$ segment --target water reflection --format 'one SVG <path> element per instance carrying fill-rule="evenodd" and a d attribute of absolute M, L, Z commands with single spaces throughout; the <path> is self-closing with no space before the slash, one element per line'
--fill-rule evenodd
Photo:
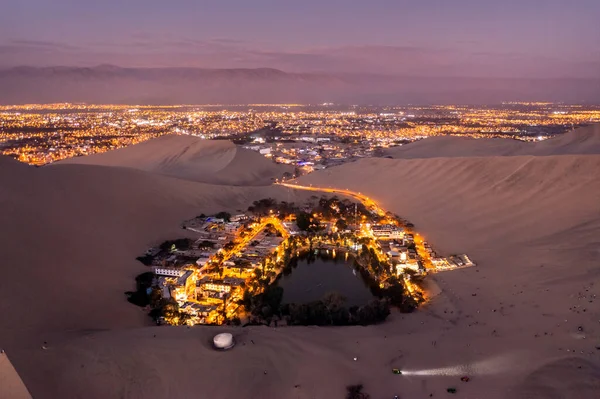
<path fill-rule="evenodd" d="M 293 266 L 291 273 L 287 270 L 277 283 L 284 289 L 282 303 L 306 303 L 321 299 L 328 293 L 337 292 L 346 298 L 345 306 L 362 306 L 374 298 L 370 290 L 360 274 L 355 271 L 352 266 L 353 258 L 341 253 L 334 254 L 330 251 L 316 251 L 316 253 L 306 254 L 297 258 L 292 262 Z"/>

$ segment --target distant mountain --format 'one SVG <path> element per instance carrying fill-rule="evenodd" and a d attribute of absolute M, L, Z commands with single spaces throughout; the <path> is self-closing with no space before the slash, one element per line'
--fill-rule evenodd
<path fill-rule="evenodd" d="M 395 158 L 411 159 L 424 158 L 438 158 L 500 156 L 521 156 L 528 155 L 541 156 L 582 154 L 580 155 L 600 154 L 600 125 L 596 124 L 578 129 L 540 142 L 526 142 L 501 138 L 475 139 L 467 137 L 447 136 L 432 137 L 402 146 L 388 149 L 384 152 L 384 156 Z"/>
<path fill-rule="evenodd" d="M 138 104 L 192 104 L 215 103 L 229 104 L 252 103 L 314 103 L 329 102 L 370 104 L 495 103 L 503 101 L 533 101 L 600 102 L 600 79 L 507 79 L 406 77 L 360 74 L 291 73 L 269 68 L 247 69 L 153 68 L 125 68 L 109 65 L 102 65 L 95 67 L 32 67 L 24 66 L 0 70 L 0 103 L 7 104 L 61 102 L 113 103 Z"/>

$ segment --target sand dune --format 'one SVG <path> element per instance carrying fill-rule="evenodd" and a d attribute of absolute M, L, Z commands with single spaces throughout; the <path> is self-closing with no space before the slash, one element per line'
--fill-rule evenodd
<path fill-rule="evenodd" d="M 596 349 L 600 328 L 598 322 L 600 290 L 598 264 L 600 260 L 600 155 L 566 155 L 416 159 L 367 159 L 305 176 L 300 181 L 366 192 L 385 207 L 414 222 L 430 243 L 444 254 L 467 252 L 480 266 L 438 275 L 433 279 L 443 292 L 414 315 L 393 314 L 390 321 L 378 326 L 342 328 L 277 328 L 254 327 L 232 329 L 240 344 L 226 354 L 209 349 L 210 336 L 227 328 L 168 328 L 149 326 L 147 316 L 124 300 L 123 292 L 133 287 L 133 276 L 145 269 L 133 259 L 148 246 L 180 234 L 179 221 L 196 214 L 228 209 L 244 209 L 252 200 L 272 195 L 290 201 L 300 194 L 281 187 L 234 187 L 210 185 L 128 168 L 74 165 L 33 168 L 0 158 L 0 246 L 2 274 L 0 342 L 34 397 L 223 398 L 342 398 L 347 384 L 362 383 L 373 398 L 446 396 L 446 387 L 458 387 L 458 397 L 497 398 L 596 397 L 600 352 Z M 410 373 L 399 377 L 390 371 L 397 366 Z M 473 378 L 466 384 L 459 380 L 466 373 Z"/>
<path fill-rule="evenodd" d="M 31 398 L 31 396 L 17 373 L 5 353 L 0 352 L 0 399 L 24 399 Z"/>
<path fill-rule="evenodd" d="M 228 141 L 214 141 L 186 135 L 166 135 L 146 142 L 113 151 L 65 160 L 58 163 L 129 167 L 183 179 L 214 184 L 235 185 L 269 185 L 276 178 L 281 178 L 285 172 L 293 172 L 293 168 L 287 165 L 275 164 L 256 152 L 239 147 Z"/>
<path fill-rule="evenodd" d="M 496 138 L 484 139 L 475 139 L 466 137 L 450 136 L 444 136 L 432 137 L 402 146 L 389 149 L 384 152 L 384 156 L 407 159 L 441 157 L 467 157 L 490 156 L 516 156 L 531 155 L 540 156 L 578 154 L 600 154 L 600 125 L 596 124 L 587 127 L 576 129 L 568 133 L 540 142 L 524 142 L 516 140 Z"/>
<path fill-rule="evenodd" d="M 556 398 L 575 399 L 583 397 L 597 397 L 600 390 L 600 369 L 597 364 L 578 358 L 564 358 L 548 364 L 544 366 L 527 376 L 521 384 L 517 387 L 515 397 L 519 399 L 531 399 Z"/>
<path fill-rule="evenodd" d="M 242 188 L 210 185 L 171 178 L 127 168 L 105 167 L 82 165 L 57 165 L 50 168 L 36 168 L 3 160 L 1 169 L 0 213 L 2 263 L 4 279 L 11 284 L 3 285 L 0 304 L 3 319 L 0 340 L 3 344 L 58 331 L 83 328 L 104 328 L 138 326 L 147 320 L 135 307 L 123 306 L 123 292 L 131 287 L 132 278 L 144 268 L 134 259 L 154 242 L 181 234 L 180 222 L 203 212 L 215 212 L 225 209 L 245 209 L 254 198 L 270 195 L 270 188 Z M 23 306 L 27 307 L 28 317 L 23 318 Z M 16 335 L 10 332 L 22 331 Z"/>
<path fill-rule="evenodd" d="M 515 358 L 502 373 L 497 369 L 498 378 L 512 370 L 527 374 L 530 369 L 536 370 L 534 382 L 526 381 L 526 397 L 558 397 L 568 390 L 575 390 L 570 380 L 580 369 L 571 370 L 562 377 L 556 368 L 544 366 L 563 356 L 575 356 L 594 365 L 597 375 L 599 367 L 595 338 L 600 332 L 597 319 L 600 288 L 597 283 L 600 253 L 600 155 L 580 156 L 567 155 L 540 157 L 441 158 L 421 160 L 368 159 L 310 175 L 300 180 L 317 186 L 329 184 L 368 193 L 385 207 L 411 220 L 433 245 L 446 254 L 466 251 L 481 266 L 475 269 L 437 275 L 435 279 L 444 292 L 430 304 L 431 314 L 455 325 L 433 338 L 439 346 L 458 345 L 452 356 L 459 365 L 467 357 L 479 355 L 483 360 L 506 354 L 514 354 Z M 548 396 L 536 386 L 540 378 L 554 378 L 558 396 Z M 512 394 L 496 392 L 496 388 L 488 388 L 484 397 L 513 397 Z M 591 390 L 582 389 L 571 395 L 593 397 Z M 410 362 L 442 363 L 415 357 Z M 513 383 L 504 381 L 493 387 L 507 387 Z M 518 368 L 530 362 L 523 370 Z"/>

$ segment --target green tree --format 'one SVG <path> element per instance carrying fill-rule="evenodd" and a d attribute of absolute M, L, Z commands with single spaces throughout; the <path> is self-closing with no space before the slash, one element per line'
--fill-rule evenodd
<path fill-rule="evenodd" d="M 296 223 L 299 229 L 303 231 L 308 231 L 310 227 L 311 221 L 311 215 L 305 212 L 300 212 L 296 214 Z"/>
<path fill-rule="evenodd" d="M 156 287 L 151 290 L 149 301 L 152 308 L 156 308 L 160 303 L 161 298 L 162 300 L 162 290 Z"/>
<path fill-rule="evenodd" d="M 159 315 L 167 319 L 171 319 L 175 317 L 179 317 L 179 306 L 177 302 L 176 302 L 174 298 L 170 298 L 168 299 L 162 298 L 159 303 L 158 309 Z"/>
<path fill-rule="evenodd" d="M 268 285 L 265 289 L 261 297 L 263 304 L 267 305 L 271 308 L 274 313 L 279 313 L 279 311 L 283 295 L 283 288 L 275 285 Z"/>
<path fill-rule="evenodd" d="M 229 222 L 231 217 L 231 214 L 227 212 L 221 211 L 215 215 L 216 218 L 223 219 L 227 222 Z"/>

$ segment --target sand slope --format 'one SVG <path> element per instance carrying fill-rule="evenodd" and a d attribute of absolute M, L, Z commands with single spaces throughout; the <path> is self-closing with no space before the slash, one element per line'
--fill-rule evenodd
<path fill-rule="evenodd" d="M 496 138 L 488 139 L 475 139 L 466 137 L 446 136 L 432 137 L 402 146 L 389 149 L 384 152 L 384 156 L 407 159 L 441 157 L 461 157 L 533 155 L 539 156 L 575 154 L 600 154 L 600 125 L 596 124 L 587 127 L 576 129 L 568 133 L 540 142 L 524 142 L 516 140 Z"/>
<path fill-rule="evenodd" d="M 186 181 L 126 168 L 79 165 L 57 165 L 50 168 L 36 168 L 2 160 L 0 200 L 0 249 L 3 254 L 2 271 L 4 278 L 0 300 L 3 321 L 0 336 L 2 345 L 40 334 L 82 328 L 110 328 L 114 326 L 139 326 L 148 319 L 135 307 L 123 306 L 123 292 L 131 288 L 132 278 L 144 268 L 134 259 L 150 245 L 162 239 L 181 235 L 180 222 L 203 212 L 243 209 L 255 198 L 269 195 L 269 189 L 227 187 Z M 23 306 L 27 307 L 28 317 L 23 318 Z"/>
<path fill-rule="evenodd" d="M 31 398 L 31 396 L 5 353 L 0 353 L 0 399 L 24 399 Z"/>
<path fill-rule="evenodd" d="M 268 185 L 276 178 L 280 178 L 284 172 L 293 172 L 293 168 L 287 165 L 275 164 L 256 152 L 239 147 L 228 141 L 218 140 L 204 140 L 197 137 L 185 135 L 166 135 L 143 143 L 104 153 L 64 160 L 58 163 L 130 167 L 183 179 L 214 184 L 235 185 Z"/>
<path fill-rule="evenodd" d="M 342 398 L 346 384 L 362 383 L 373 398 L 446 396 L 446 387 L 459 387 L 459 398 L 535 398 L 558 397 L 594 398 L 600 367 L 599 337 L 600 259 L 600 155 L 536 156 L 416 159 L 412 160 L 367 159 L 305 176 L 300 181 L 366 192 L 392 211 L 413 221 L 441 253 L 467 252 L 480 267 L 436 275 L 435 281 L 443 291 L 429 305 L 412 315 L 393 314 L 390 321 L 378 326 L 343 328 L 232 328 L 240 344 L 231 352 L 217 353 L 209 349 L 210 337 L 226 328 L 167 328 L 147 326 L 147 316 L 124 300 L 123 292 L 133 286 L 133 276 L 145 269 L 133 259 L 147 246 L 180 235 L 179 222 L 198 213 L 246 207 L 251 201 L 271 195 L 293 201 L 295 193 L 280 187 L 234 187 L 207 185 L 127 168 L 74 165 L 33 168 L 0 158 L 0 250 L 3 279 L 0 294 L 0 345 L 9 352 L 13 364 L 34 397 L 221 398 Z M 401 377 L 390 372 L 395 366 L 411 373 Z M 458 380 L 464 373 L 473 377 L 468 384 Z"/>
<path fill-rule="evenodd" d="M 490 368 L 500 376 L 508 376 L 511 370 L 518 374 L 509 381 L 491 383 L 484 397 L 516 397 L 517 392 L 531 398 L 562 397 L 594 397 L 589 388 L 576 389 L 572 377 L 585 371 L 554 362 L 564 356 L 577 356 L 592 369 L 584 372 L 596 378 L 587 382 L 597 387 L 600 351 L 596 349 L 600 328 L 598 323 L 600 290 L 598 283 L 600 250 L 600 156 L 565 156 L 539 157 L 440 158 L 423 160 L 368 159 L 306 176 L 300 180 L 317 186 L 329 184 L 368 193 L 389 209 L 411 220 L 433 245 L 446 254 L 465 251 L 479 264 L 479 268 L 436 275 L 435 279 L 444 291 L 430 306 L 433 316 L 442 318 L 455 326 L 436 336 L 438 354 L 445 346 L 457 365 L 467 357 L 483 359 L 482 369 Z M 417 356 L 410 361 L 438 368 L 441 362 Z M 553 380 L 552 396 L 538 386 L 540 379 Z M 492 359 L 504 355 L 514 356 L 506 365 Z M 524 386 L 499 392 L 515 382 Z M 521 383 L 522 376 L 532 374 Z"/>

